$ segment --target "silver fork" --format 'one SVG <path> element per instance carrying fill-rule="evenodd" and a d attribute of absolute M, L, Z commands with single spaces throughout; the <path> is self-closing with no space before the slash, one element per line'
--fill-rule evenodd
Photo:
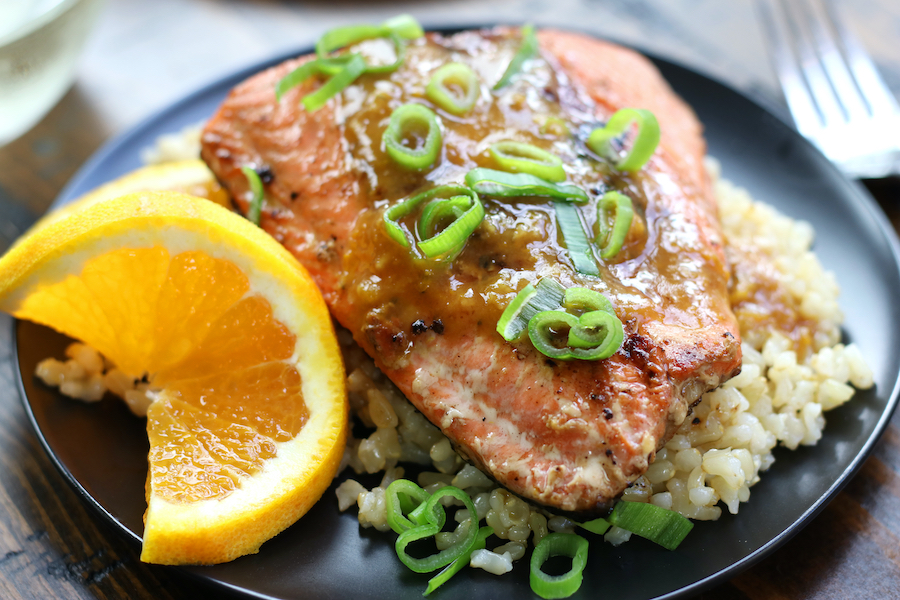
<path fill-rule="evenodd" d="M 799 132 L 818 146 L 827 157 L 849 176 L 859 178 L 879 178 L 900 174 L 900 107 L 865 50 L 837 16 L 832 0 L 760 0 L 758 5 L 766 36 L 770 43 L 776 70 L 789 108 Z"/>

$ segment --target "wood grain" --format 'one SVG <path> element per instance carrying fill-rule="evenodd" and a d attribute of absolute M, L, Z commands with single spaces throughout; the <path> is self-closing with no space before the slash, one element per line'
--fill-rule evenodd
<path fill-rule="evenodd" d="M 209 80 L 247 64 L 310 41 L 323 30 L 338 23 L 377 21 L 399 10 L 393 3 L 340 2 L 338 11 L 330 3 L 299 3 L 275 0 L 216 3 L 194 0 L 112 1 L 87 51 L 77 84 L 34 130 L 0 150 L 0 204 L 36 217 L 45 210 L 80 165 L 108 138 Z M 95 515 L 61 477 L 40 446 L 18 398 L 11 362 L 10 319 L 0 316 L 0 599 L 195 599 L 228 597 L 171 569 L 143 565 L 138 559 L 138 548 Z M 896 416 L 860 472 L 822 513 L 782 548 L 732 580 L 696 597 L 706 600 L 900 598 L 900 416 Z M 725 3 L 715 0 L 607 0 L 508 1 L 501 3 L 459 0 L 405 5 L 426 23 L 520 21 L 526 17 L 545 24 L 578 24 L 585 28 L 653 50 L 723 79 L 747 93 L 777 104 L 780 98 L 754 18 L 752 0 Z M 892 0 L 845 0 L 839 4 L 872 51 L 894 91 L 900 90 L 900 8 Z M 900 229 L 900 182 L 868 182 L 896 228 Z M 791 502 L 788 495 L 775 501 Z"/>

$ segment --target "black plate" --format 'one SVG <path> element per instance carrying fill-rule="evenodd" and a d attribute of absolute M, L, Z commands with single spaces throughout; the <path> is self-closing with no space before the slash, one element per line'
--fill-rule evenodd
<path fill-rule="evenodd" d="M 829 413 L 826 434 L 815 448 L 776 452 L 777 461 L 736 516 L 727 514 L 715 523 L 699 523 L 677 552 L 669 552 L 637 538 L 617 549 L 602 543 L 593 544 L 584 584 L 576 598 L 605 597 L 628 600 L 689 595 L 734 576 L 776 549 L 817 514 L 857 470 L 886 425 L 896 404 L 900 361 L 900 337 L 886 334 L 900 319 L 900 277 L 896 236 L 880 210 L 860 186 L 847 180 L 813 147 L 773 115 L 730 88 L 665 60 L 653 59 L 669 82 L 694 108 L 705 125 L 710 152 L 721 161 L 724 175 L 790 216 L 810 221 L 817 233 L 816 252 L 826 267 L 835 272 L 844 292 L 841 305 L 846 314 L 844 329 L 847 340 L 857 343 L 875 372 L 875 389 L 859 393 L 850 404 Z M 263 547 L 260 553 L 218 566 L 185 568 L 187 572 L 213 583 L 260 597 L 289 598 L 420 598 L 429 577 L 408 572 L 394 556 L 393 535 L 358 528 L 355 509 L 340 515 L 331 489 L 306 517 Z M 63 399 L 32 379 L 35 364 L 41 357 L 62 355 L 66 338 L 29 323 L 16 324 L 23 397 L 41 441 L 62 473 L 92 506 L 137 542 L 142 530 L 147 447 L 143 421 L 133 418 L 120 402 L 108 401 L 89 406 Z M 234 74 L 181 100 L 103 148 L 79 172 L 56 202 L 61 204 L 141 165 L 140 152 L 158 137 L 209 118 L 231 87 L 256 71 L 285 59 L 285 55 Z M 519 561 L 512 574 L 499 578 L 475 569 L 464 570 L 435 594 L 435 598 L 502 598 L 530 596 L 527 561 Z"/>

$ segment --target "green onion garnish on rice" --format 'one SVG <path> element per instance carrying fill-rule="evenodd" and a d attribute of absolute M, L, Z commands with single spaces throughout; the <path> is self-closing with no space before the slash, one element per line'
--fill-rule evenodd
<path fill-rule="evenodd" d="M 527 173 L 548 181 L 556 183 L 564 181 L 566 176 L 561 159 L 555 155 L 531 144 L 512 141 L 503 141 L 492 144 L 489 148 L 490 154 L 503 171 L 518 173 Z"/>
<path fill-rule="evenodd" d="M 587 143 L 588 147 L 597 154 L 615 162 L 615 166 L 619 171 L 632 172 L 640 170 L 649 160 L 658 145 L 660 138 L 660 131 L 658 122 L 654 114 L 647 109 L 623 108 L 614 113 L 605 126 L 594 129 L 588 138 Z M 625 133 L 632 123 L 637 125 L 638 130 L 629 151 L 621 158 L 612 146 L 612 141 Z"/>
<path fill-rule="evenodd" d="M 602 518 L 598 518 L 593 520 L 576 524 L 580 527 L 597 535 L 603 535 L 611 526 L 607 520 Z"/>
<path fill-rule="evenodd" d="M 559 200 L 578 202 L 588 202 L 589 198 L 586 192 L 578 186 L 570 184 L 555 183 L 527 173 L 510 173 L 503 171 L 479 167 L 471 170 L 465 175 L 465 183 L 480 194 L 501 198 L 522 197 L 547 197 Z"/>
<path fill-rule="evenodd" d="M 527 60 L 538 54 L 538 41 L 535 32 L 535 27 L 531 24 L 527 24 L 522 27 L 521 32 L 522 39 L 521 44 L 518 50 L 511 60 L 500 80 L 494 86 L 493 90 L 498 90 L 506 86 L 521 71 L 524 64 Z"/>
<path fill-rule="evenodd" d="M 607 191 L 598 203 L 598 234 L 596 240 L 601 249 L 600 256 L 604 259 L 609 259 L 614 257 L 618 254 L 622 247 L 632 223 L 634 214 L 632 199 L 616 191 Z"/>
<path fill-rule="evenodd" d="M 404 479 L 399 479 L 392 482 L 387 488 L 385 492 L 386 516 L 387 522 L 397 534 L 422 524 L 410 520 L 407 516 L 420 506 L 424 505 L 430 496 L 430 494 L 411 481 Z"/>
<path fill-rule="evenodd" d="M 464 554 L 472 550 L 479 532 L 475 507 L 469 495 L 460 489 L 453 486 L 447 486 L 438 490 L 426 500 L 423 515 L 427 523 L 403 531 L 398 537 L 395 546 L 398 557 L 408 568 L 418 573 L 427 573 L 448 565 Z M 448 496 L 460 500 L 469 512 L 470 523 L 465 535 L 450 546 L 432 555 L 422 558 L 415 558 L 406 552 L 407 546 L 415 541 L 431 537 L 440 532 L 446 521 L 446 514 L 440 499 Z"/>
<path fill-rule="evenodd" d="M 249 205 L 247 219 L 259 227 L 260 221 L 262 204 L 264 199 L 264 187 L 259 175 L 254 168 L 246 165 L 240 168 L 247 179 L 252 195 Z"/>
<path fill-rule="evenodd" d="M 462 554 L 431 579 L 429 580 L 427 588 L 423 595 L 427 596 L 447 581 L 454 575 L 470 563 L 471 555 L 477 550 L 486 548 L 486 539 L 495 532 L 490 526 L 484 526 L 479 529 L 475 542 L 471 548 Z"/>
<path fill-rule="evenodd" d="M 442 66 L 433 74 L 426 88 L 426 97 L 442 109 L 455 115 L 461 115 L 470 111 L 477 101 L 480 90 L 479 82 L 476 74 L 470 67 L 462 63 L 453 62 Z"/>
<path fill-rule="evenodd" d="M 693 527 L 693 523 L 675 511 L 668 510 L 649 503 L 618 501 L 609 519 L 610 523 L 660 545 L 669 550 L 676 549 Z"/>
<path fill-rule="evenodd" d="M 589 541 L 577 535 L 569 533 L 550 533 L 542 539 L 534 549 L 530 561 L 530 584 L 533 592 L 542 598 L 549 599 L 565 598 L 572 595 L 580 588 L 587 559 Z M 548 575 L 541 568 L 548 559 L 557 556 L 564 556 L 572 559 L 572 565 L 569 571 L 561 575 Z"/>
<path fill-rule="evenodd" d="M 387 153 L 396 163 L 407 169 L 419 171 L 430 167 L 438 157 L 441 149 L 442 135 L 439 122 L 433 111 L 421 104 L 409 103 L 400 106 L 393 111 L 382 138 Z"/>

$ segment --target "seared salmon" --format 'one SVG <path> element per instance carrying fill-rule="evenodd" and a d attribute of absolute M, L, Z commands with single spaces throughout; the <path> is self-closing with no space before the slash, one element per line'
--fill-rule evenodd
<path fill-rule="evenodd" d="M 286 246 L 314 276 L 333 314 L 416 407 L 449 437 L 461 455 L 513 492 L 539 505 L 576 513 L 600 513 L 643 472 L 703 394 L 738 372 L 741 361 L 739 331 L 727 297 L 728 270 L 709 180 L 702 163 L 705 146 L 697 116 L 674 93 L 649 61 L 632 51 L 582 35 L 550 30 L 538 33 L 540 52 L 506 88 L 491 90 L 522 42 L 518 29 L 432 34 L 409 43 L 404 64 L 392 74 L 366 74 L 316 112 L 307 112 L 298 101 L 323 83 L 316 76 L 275 100 L 275 83 L 310 57 L 294 59 L 256 75 L 236 87 L 204 129 L 202 156 L 245 214 L 250 193 L 241 166 L 253 165 L 266 185 L 261 226 Z M 557 228 L 552 202 L 525 198 L 483 199 L 486 215 L 459 255 L 450 262 L 418 258 L 387 235 L 383 218 L 388 207 L 435 185 L 459 182 L 474 167 L 496 168 L 487 147 L 503 139 L 533 144 L 562 157 L 568 181 L 589 192 L 590 202 L 578 210 L 591 237 L 597 226 L 597 200 L 606 190 L 618 190 L 634 200 L 636 218 L 626 244 L 614 259 L 599 261 L 600 277 L 577 272 Z M 499 317 L 520 289 L 545 277 L 606 294 L 624 326 L 625 342 L 611 358 L 598 361 L 551 361 L 525 340 L 510 343 L 495 331 Z M 661 142 L 649 163 L 637 173 L 620 173 L 585 148 L 586 135 L 623 106 L 650 109 L 660 122 Z M 438 162 L 424 172 L 408 171 L 388 157 L 381 140 L 392 110 L 409 101 L 433 106 L 442 123 L 443 143 Z M 429 104 L 424 87 L 435 70 L 451 61 L 470 65 L 482 86 L 473 110 L 456 117 Z M 358 51 L 378 54 L 377 42 L 365 42 Z"/>

